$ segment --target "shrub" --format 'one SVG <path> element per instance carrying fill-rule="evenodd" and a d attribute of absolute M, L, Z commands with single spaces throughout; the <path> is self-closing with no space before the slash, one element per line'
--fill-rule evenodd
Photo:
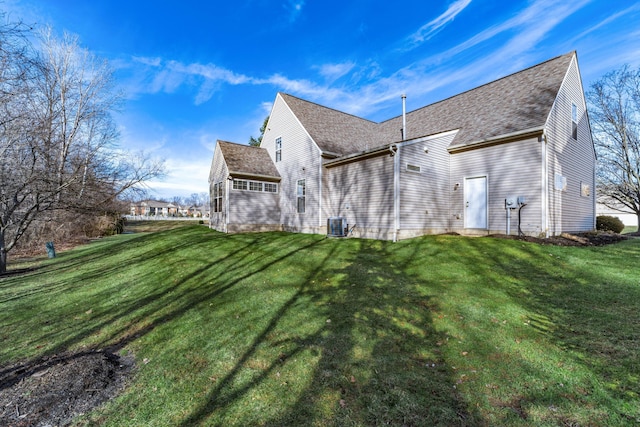
<path fill-rule="evenodd" d="M 616 233 L 620 233 L 624 229 L 624 225 L 621 220 L 617 217 L 609 216 L 597 216 L 596 221 L 596 229 L 603 231 L 610 231 Z"/>

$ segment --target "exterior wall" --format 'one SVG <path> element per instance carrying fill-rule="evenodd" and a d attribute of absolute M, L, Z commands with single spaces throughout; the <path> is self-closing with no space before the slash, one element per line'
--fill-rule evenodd
<path fill-rule="evenodd" d="M 563 232 L 577 232 L 595 229 L 595 153 L 586 111 L 586 104 L 575 55 L 561 87 L 548 119 L 545 130 L 547 139 L 548 221 L 548 234 L 557 235 Z M 576 104 L 578 111 L 578 140 L 572 139 L 572 103 Z M 566 180 L 566 188 L 556 188 L 556 175 Z M 589 185 L 589 196 L 582 196 L 582 184 Z"/>
<path fill-rule="evenodd" d="M 321 217 L 321 163 L 320 150 L 281 97 L 277 95 L 268 124 L 262 139 L 261 147 L 267 149 L 276 166 L 282 178 L 279 189 L 280 201 L 280 223 L 285 231 L 313 233 L 324 233 Z M 306 206 L 305 213 L 297 213 L 297 182 L 300 178 L 306 181 Z M 281 156 L 281 161 L 275 163 L 275 138 L 281 138 L 282 143 Z"/>
<path fill-rule="evenodd" d="M 209 227 L 218 231 L 227 232 L 226 224 L 227 216 L 227 208 L 228 182 L 227 178 L 229 173 L 220 149 L 218 145 L 216 145 L 209 177 L 210 201 L 210 210 Z M 214 212 L 214 196 L 213 191 L 214 183 L 223 182 L 224 191 L 223 193 L 222 212 Z"/>
<path fill-rule="evenodd" d="M 226 229 L 229 233 L 253 231 L 277 231 L 282 230 L 280 219 L 279 197 L 279 193 L 270 193 L 245 190 L 238 190 L 234 189 L 230 181 L 228 185 L 229 209 L 229 222 Z"/>
<path fill-rule="evenodd" d="M 451 199 L 451 209 L 452 231 L 464 234 L 505 234 L 507 226 L 507 213 L 505 207 L 505 198 L 509 196 L 526 196 L 527 205 L 521 209 L 521 228 L 524 234 L 538 236 L 543 233 L 541 221 L 542 197 L 542 144 L 537 137 L 523 140 L 510 142 L 451 154 L 451 167 L 449 192 Z M 488 230 L 469 230 L 464 228 L 465 202 L 465 178 L 487 176 L 487 208 Z M 511 234 L 517 234 L 518 218 L 518 209 L 511 210 Z"/>
<path fill-rule="evenodd" d="M 389 240 L 393 238 L 394 212 L 393 205 L 394 171 L 393 158 L 387 154 L 346 164 L 325 168 L 323 176 L 323 193 L 324 197 L 323 210 L 324 226 L 326 231 L 326 222 L 329 217 L 340 216 L 346 217 L 349 228 L 353 228 L 353 236 L 363 238 L 369 238 Z"/>
<path fill-rule="evenodd" d="M 399 238 L 405 238 L 428 234 L 446 233 L 451 227 L 451 218 L 449 214 L 449 167 L 450 157 L 447 148 L 455 136 L 455 133 L 447 133 L 446 135 L 415 143 L 409 142 L 398 149 L 399 162 L 400 196 Z M 407 170 L 407 164 L 420 167 L 420 172 L 411 171 Z"/>

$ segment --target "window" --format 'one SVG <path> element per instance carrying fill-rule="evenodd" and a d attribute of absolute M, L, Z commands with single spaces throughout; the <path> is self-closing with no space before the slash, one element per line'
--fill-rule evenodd
<path fill-rule="evenodd" d="M 589 197 L 590 195 L 590 185 L 583 182 L 581 184 L 581 196 L 584 197 Z"/>
<path fill-rule="evenodd" d="M 304 213 L 305 211 L 306 184 L 304 179 L 297 181 L 297 212 L 300 213 Z"/>
<path fill-rule="evenodd" d="M 248 185 L 246 180 L 240 180 L 234 179 L 233 182 L 233 189 L 236 190 L 246 190 Z"/>
<path fill-rule="evenodd" d="M 258 181 L 245 180 L 239 179 L 233 179 L 233 190 L 247 190 L 257 192 L 278 193 L 278 185 L 275 183 L 270 183 Z"/>
<path fill-rule="evenodd" d="M 214 184 L 213 191 L 213 211 L 216 212 L 222 212 L 223 189 L 223 182 L 219 182 Z"/>
<path fill-rule="evenodd" d="M 412 172 L 416 172 L 420 173 L 421 171 L 421 167 L 417 165 L 407 164 L 406 166 L 406 170 Z"/>
<path fill-rule="evenodd" d="M 277 137 L 275 141 L 275 161 L 280 163 L 281 159 L 282 141 L 281 137 Z"/>
<path fill-rule="evenodd" d="M 571 111 L 572 117 L 572 139 L 577 140 L 578 117 L 577 107 L 576 104 L 572 103 L 572 113 Z"/>

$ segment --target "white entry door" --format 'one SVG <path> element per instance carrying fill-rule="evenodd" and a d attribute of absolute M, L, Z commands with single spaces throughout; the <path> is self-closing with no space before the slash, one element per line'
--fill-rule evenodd
<path fill-rule="evenodd" d="M 465 181 L 464 191 L 465 203 L 465 228 L 483 229 L 487 229 L 487 176 L 482 176 L 480 177 L 466 178 Z"/>

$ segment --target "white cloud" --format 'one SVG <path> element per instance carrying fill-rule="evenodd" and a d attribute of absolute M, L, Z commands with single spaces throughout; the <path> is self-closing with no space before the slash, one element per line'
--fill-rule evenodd
<path fill-rule="evenodd" d="M 133 56 L 132 58 L 134 62 L 137 62 L 146 65 L 157 67 L 161 65 L 162 59 L 159 57 L 145 57 Z"/>
<path fill-rule="evenodd" d="M 417 31 L 408 37 L 408 44 L 405 49 L 409 50 L 414 48 L 429 40 L 434 35 L 438 32 L 448 23 L 454 20 L 456 16 L 466 8 L 471 2 L 471 0 L 457 0 L 449 6 L 449 8 L 443 13 L 434 19 L 420 27 Z"/>
<path fill-rule="evenodd" d="M 381 109 L 405 91 L 416 102 L 437 89 L 460 83 L 469 88 L 528 66 L 540 58 L 536 54 L 538 45 L 556 28 L 571 15 L 587 4 L 591 0 L 576 0 L 572 2 L 561 0 L 535 0 L 505 21 L 485 29 L 446 51 L 426 58 L 386 75 L 377 61 L 370 61 L 359 67 L 352 61 L 325 64 L 314 67 L 325 80 L 320 82 L 308 79 L 294 79 L 280 73 L 264 77 L 244 75 L 214 64 L 187 64 L 176 61 L 157 61 L 157 57 L 139 61 L 147 69 L 157 74 L 151 80 L 150 91 L 172 91 L 182 86 L 190 86 L 194 92 L 194 103 L 199 104 L 205 102 L 224 85 L 268 85 L 279 91 L 284 91 L 354 114 L 369 115 Z M 470 0 L 458 0 L 450 5 L 447 11 L 425 25 L 413 35 L 414 41 L 426 40 L 453 19 L 470 4 Z M 482 45 L 482 56 L 470 55 L 455 59 L 461 53 L 478 47 Z M 353 78 L 337 86 L 336 81 L 351 72 Z M 510 58 L 505 68 L 504 58 Z"/>
<path fill-rule="evenodd" d="M 331 64 L 325 64 L 318 67 L 320 75 L 324 77 L 327 81 L 332 82 L 342 77 L 351 71 L 355 66 L 354 62 L 349 61 L 347 62 Z"/>
<path fill-rule="evenodd" d="M 288 0 L 284 5 L 285 10 L 289 13 L 289 22 L 292 23 L 296 21 L 302 12 L 302 9 L 305 3 L 305 0 Z"/>
<path fill-rule="evenodd" d="M 569 3 L 563 0 L 535 0 L 526 8 L 511 18 L 499 24 L 490 27 L 448 50 L 431 58 L 435 64 L 471 48 L 514 30 L 514 35 L 508 43 L 513 43 L 514 40 L 519 40 L 521 46 L 518 54 L 532 47 L 531 41 L 540 39 L 539 35 L 553 28 L 560 22 L 592 0 L 577 0 Z M 528 34 L 530 32 L 535 34 Z"/>

